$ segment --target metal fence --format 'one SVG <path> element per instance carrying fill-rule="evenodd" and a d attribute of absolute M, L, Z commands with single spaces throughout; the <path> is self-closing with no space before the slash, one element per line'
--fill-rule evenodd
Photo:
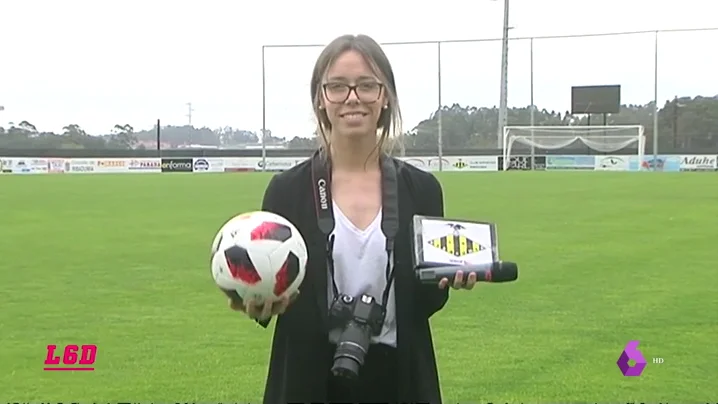
<path fill-rule="evenodd" d="M 640 124 L 646 126 L 647 152 L 664 153 L 676 148 L 668 139 L 676 124 L 661 122 L 656 112 L 676 96 L 718 96 L 718 81 L 714 78 L 718 69 L 718 53 L 711 51 L 709 44 L 718 43 L 718 27 L 712 28 L 510 38 L 509 47 L 507 84 L 509 106 L 523 108 L 524 113 L 508 113 L 507 125 L 538 125 L 537 117 L 569 111 L 571 86 L 583 85 L 620 84 L 622 88 L 621 103 L 643 106 L 628 114 L 611 115 L 609 124 Z M 436 148 L 439 153 L 451 145 L 447 138 L 456 135 L 441 122 L 446 120 L 442 107 L 456 105 L 492 108 L 498 104 L 501 85 L 501 39 L 487 39 L 388 43 L 382 44 L 394 67 L 405 122 L 412 126 L 431 117 L 436 121 Z M 324 45 L 266 45 L 262 47 L 263 87 L 263 130 L 269 129 L 280 137 L 300 129 L 313 130 L 309 102 L 308 74 Z M 495 147 L 500 144 L 501 132 L 498 121 L 494 119 L 492 124 L 484 124 L 481 128 L 494 144 L 479 147 Z M 299 115 L 288 116 L 289 106 L 306 105 Z M 287 60 L 292 60 L 292 69 L 287 69 Z"/>

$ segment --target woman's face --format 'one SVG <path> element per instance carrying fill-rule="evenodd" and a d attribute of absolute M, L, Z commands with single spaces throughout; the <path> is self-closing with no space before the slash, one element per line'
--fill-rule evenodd
<path fill-rule="evenodd" d="M 326 112 L 334 135 L 345 136 L 375 136 L 380 115 L 386 104 L 385 90 L 383 85 L 373 72 L 363 56 L 358 51 L 350 50 L 340 55 L 329 68 L 322 84 L 322 106 Z"/>

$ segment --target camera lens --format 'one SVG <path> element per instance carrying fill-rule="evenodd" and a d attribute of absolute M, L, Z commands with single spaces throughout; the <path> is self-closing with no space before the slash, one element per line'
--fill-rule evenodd
<path fill-rule="evenodd" d="M 337 376 L 352 379 L 358 377 L 358 372 L 364 361 L 366 351 L 364 347 L 352 341 L 345 341 L 338 344 L 334 357 L 334 363 L 331 371 L 334 376 Z"/>

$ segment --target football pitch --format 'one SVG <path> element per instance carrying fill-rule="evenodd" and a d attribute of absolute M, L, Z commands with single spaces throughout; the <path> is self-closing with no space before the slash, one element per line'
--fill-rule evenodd
<path fill-rule="evenodd" d="M 431 319 L 445 403 L 526 402 L 718 402 L 718 175 L 712 173 L 511 172 L 507 173 L 448 173 L 438 176 L 443 184 L 447 217 L 489 220 L 498 223 L 501 258 L 520 263 L 520 280 L 507 284 L 481 284 L 472 291 L 452 291 L 448 305 Z M 227 307 L 226 297 L 215 288 L 208 269 L 209 247 L 216 230 L 233 214 L 258 209 L 270 174 L 0 176 L 0 399 L 4 402 L 135 402 L 261 402 L 272 334 Z M 58 372 L 42 371 L 48 345 L 95 344 L 98 348 L 95 372 Z M 649 363 L 640 377 L 623 377 L 615 363 L 628 340 L 640 340 L 639 349 Z"/>

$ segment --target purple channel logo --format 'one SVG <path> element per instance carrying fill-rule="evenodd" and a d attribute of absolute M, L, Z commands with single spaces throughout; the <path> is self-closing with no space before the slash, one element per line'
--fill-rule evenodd
<path fill-rule="evenodd" d="M 624 376 L 640 376 L 646 366 L 647 362 L 642 354 L 638 349 L 639 341 L 633 340 L 628 342 L 616 363 Z M 635 365 L 631 366 L 628 362 L 633 360 Z"/>

